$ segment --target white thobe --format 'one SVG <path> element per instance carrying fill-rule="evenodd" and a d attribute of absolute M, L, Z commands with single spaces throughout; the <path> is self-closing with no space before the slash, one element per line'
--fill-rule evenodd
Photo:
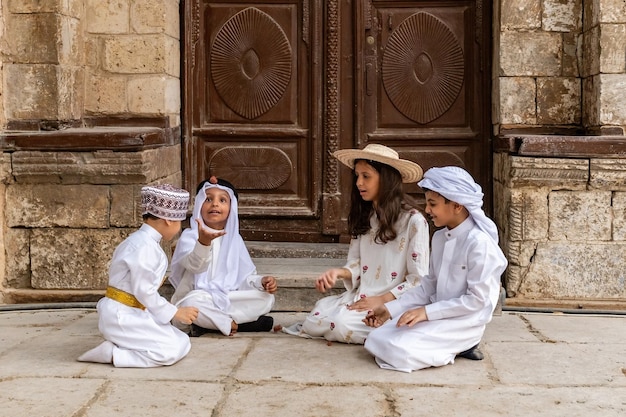
<path fill-rule="evenodd" d="M 257 320 L 260 316 L 268 313 L 274 305 L 274 295 L 265 292 L 261 284 L 262 276 L 255 273 L 248 276 L 243 284 L 235 291 L 229 291 L 228 296 L 230 303 L 228 310 L 224 311 L 215 304 L 211 295 L 208 291 L 196 289 L 194 283 L 195 275 L 206 271 L 210 268 L 214 272 L 217 263 L 211 261 L 218 256 L 222 237 L 213 240 L 208 247 L 197 242 L 191 251 L 183 256 L 180 262 L 184 269 L 182 278 L 171 300 L 177 307 L 192 306 L 199 308 L 198 318 L 193 322 L 198 326 L 208 329 L 218 330 L 225 335 L 229 335 L 232 329 L 231 325 L 233 321 L 238 324 L 251 322 Z M 179 327 L 186 328 L 182 324 L 174 323 Z"/>
<path fill-rule="evenodd" d="M 408 372 L 428 367 L 445 365 L 454 362 L 455 356 L 479 343 L 483 335 L 486 325 L 491 319 L 499 297 L 501 284 L 500 278 L 507 265 L 507 261 L 497 244 L 484 232 L 477 228 L 471 217 L 453 229 L 444 228 L 433 235 L 429 275 L 423 278 L 420 285 L 408 291 L 399 298 L 385 304 L 393 319 L 371 332 L 365 343 L 365 348 L 374 356 L 380 367 Z M 404 311 L 424 306 L 429 320 L 411 326 L 396 327 L 397 321 Z"/>
<path fill-rule="evenodd" d="M 342 280 L 347 290 L 342 294 L 325 297 L 318 301 L 301 326 L 297 325 L 287 328 L 285 332 L 305 337 L 322 337 L 327 340 L 348 343 L 362 344 L 372 329 L 362 322 L 368 312 L 347 310 L 347 306 L 365 297 L 382 295 L 390 291 L 396 298 L 413 286 L 417 285 L 428 269 L 429 229 L 427 221 L 418 210 L 402 211 L 394 227 L 398 236 L 385 244 L 376 243 L 374 239 L 379 226 L 375 214 L 370 219 L 371 228 L 369 232 L 351 240 L 347 262 L 344 267 L 351 271 L 351 280 Z"/>
<path fill-rule="evenodd" d="M 158 293 L 166 272 L 168 263 L 167 257 L 160 245 L 161 234 L 149 225 L 143 224 L 139 230 L 133 233 L 115 249 L 109 269 L 109 285 L 135 296 L 138 301 L 145 306 L 145 310 L 128 306 L 107 297 L 102 298 L 97 305 L 99 317 L 99 329 L 104 337 L 115 345 L 113 349 L 113 364 L 117 367 L 152 367 L 175 364 L 189 352 L 191 346 L 188 336 L 172 325 L 170 321 L 178 309 Z"/>

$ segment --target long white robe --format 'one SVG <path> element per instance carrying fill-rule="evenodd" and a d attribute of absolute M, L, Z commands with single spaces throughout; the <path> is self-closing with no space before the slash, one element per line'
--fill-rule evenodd
<path fill-rule="evenodd" d="M 147 224 L 143 224 L 139 230 L 133 233 L 117 247 L 113 255 L 109 271 L 109 285 L 133 295 L 145 306 L 145 310 L 127 306 L 115 300 L 105 297 L 98 302 L 97 309 L 99 316 L 99 329 L 105 339 L 113 343 L 113 364 L 117 367 L 152 367 L 174 364 L 186 355 L 191 347 L 189 337 L 170 323 L 176 312 L 177 308 L 160 295 L 158 291 L 166 273 L 168 262 L 167 257 L 159 243 L 162 237 L 160 233 Z"/>
<path fill-rule="evenodd" d="M 443 228 L 433 235 L 429 275 L 423 278 L 420 285 L 408 291 L 396 300 L 386 303 L 392 319 L 369 334 L 364 346 L 375 358 L 380 367 L 408 372 L 428 367 L 435 367 L 453 363 L 455 356 L 479 343 L 483 335 L 486 325 L 491 319 L 499 297 L 501 284 L 500 278 L 507 265 L 507 261 L 499 247 L 488 234 L 477 227 L 471 216 L 454 229 Z M 396 327 L 397 320 L 405 311 L 424 306 L 429 320 L 411 326 Z"/>
<path fill-rule="evenodd" d="M 351 280 L 342 280 L 347 290 L 342 294 L 325 297 L 319 300 L 301 325 L 297 324 L 283 330 L 287 333 L 298 335 L 302 337 L 322 337 L 329 341 L 362 344 L 372 329 L 362 322 L 367 312 L 350 311 L 346 307 L 364 297 L 382 295 L 390 291 L 396 298 L 413 286 L 418 284 L 422 276 L 427 275 L 429 254 L 429 226 L 423 215 L 417 210 L 403 211 L 395 225 L 397 238 L 384 244 L 376 243 L 374 239 L 379 226 L 375 214 L 370 219 L 371 229 L 368 233 L 351 240 L 347 262 L 344 267 L 351 271 Z"/>
<path fill-rule="evenodd" d="M 205 246 L 196 241 L 191 251 L 185 254 L 181 254 L 180 263 L 184 270 L 182 277 L 171 300 L 177 307 L 188 306 L 196 306 L 199 310 L 198 318 L 193 322 L 198 326 L 208 329 L 218 330 L 225 335 L 229 335 L 231 331 L 231 325 L 233 321 L 238 324 L 251 322 L 257 320 L 260 316 L 268 313 L 274 304 L 274 295 L 265 292 L 261 284 L 262 276 L 255 273 L 249 275 L 236 291 L 231 291 L 227 294 L 230 301 L 227 311 L 216 305 L 210 293 L 204 290 L 196 289 L 194 283 L 195 275 L 210 269 L 215 272 L 216 263 L 212 261 L 219 253 L 222 236 L 212 241 L 210 246 Z M 181 328 L 186 327 L 178 323 L 174 323 Z"/>

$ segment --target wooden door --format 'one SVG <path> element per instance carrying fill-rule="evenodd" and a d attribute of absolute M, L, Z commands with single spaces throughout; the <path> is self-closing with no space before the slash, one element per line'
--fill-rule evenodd
<path fill-rule="evenodd" d="M 261 240 L 320 240 L 321 156 L 321 49 L 319 45 L 321 8 L 318 1 L 219 1 L 192 0 L 185 3 L 185 138 L 184 170 L 186 187 L 193 190 L 202 179 L 214 175 L 227 179 L 235 185 L 240 195 L 239 209 L 242 233 L 245 238 Z"/>
<path fill-rule="evenodd" d="M 357 4 L 356 50 L 362 52 L 358 60 L 356 110 L 357 145 L 362 146 L 368 142 L 387 144 L 400 152 L 401 156 L 419 163 L 425 170 L 433 166 L 456 165 L 464 167 L 483 185 L 488 202 L 491 196 L 490 101 L 489 42 L 490 36 L 489 13 L 482 1 L 377 1 L 367 0 Z M 407 186 L 408 191 L 418 191 L 417 186 Z"/>
<path fill-rule="evenodd" d="M 270 1 L 190 0 L 184 1 L 184 102 L 183 109 L 185 186 L 194 190 L 199 181 L 213 174 L 231 181 L 240 191 L 241 232 L 246 239 L 285 241 L 337 241 L 344 232 L 352 174 L 330 155 L 337 149 L 363 146 L 369 142 L 380 143 L 396 148 L 403 157 L 420 163 L 424 167 L 453 164 L 466 167 L 483 186 L 489 202 L 491 161 L 490 139 L 490 2 L 449 0 L 431 1 L 351 0 L 274 0 Z M 414 183 L 406 187 L 408 192 L 419 192 Z"/>

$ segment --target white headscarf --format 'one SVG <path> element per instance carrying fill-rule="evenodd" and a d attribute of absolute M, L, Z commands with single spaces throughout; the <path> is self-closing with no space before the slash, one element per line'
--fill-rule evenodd
<path fill-rule="evenodd" d="M 194 288 L 204 290 L 211 294 L 215 304 L 224 311 L 228 310 L 231 305 L 227 294 L 231 291 L 237 290 L 250 274 L 254 274 L 256 269 L 251 259 L 242 237 L 239 232 L 238 203 L 231 188 L 206 181 L 196 195 L 190 227 L 183 232 L 177 244 L 172 259 L 172 272 L 169 280 L 175 288 L 181 281 L 185 269 L 181 264 L 182 259 L 193 250 L 199 237 L 197 219 L 204 225 L 201 215 L 201 208 L 207 197 L 206 190 L 215 187 L 225 191 L 229 194 L 231 202 L 229 215 L 227 219 L 224 235 L 217 239 L 222 239 L 218 257 L 212 260 L 215 264 L 214 272 L 210 269 L 194 275 Z"/>
<path fill-rule="evenodd" d="M 423 178 L 418 184 L 420 187 L 428 189 L 438 193 L 449 200 L 462 205 L 468 210 L 470 215 L 479 228 L 485 232 L 498 244 L 498 233 L 496 224 L 486 216 L 482 208 L 484 195 L 480 186 L 467 171 L 459 167 L 453 166 L 446 167 L 433 167 L 426 171 Z"/>

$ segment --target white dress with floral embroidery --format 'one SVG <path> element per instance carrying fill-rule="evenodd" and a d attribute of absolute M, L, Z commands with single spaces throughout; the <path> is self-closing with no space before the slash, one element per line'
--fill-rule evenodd
<path fill-rule="evenodd" d="M 369 232 L 351 240 L 347 262 L 344 268 L 351 270 L 352 280 L 342 280 L 347 290 L 342 294 L 324 297 L 318 301 L 303 323 L 299 323 L 283 329 L 287 333 L 307 337 L 322 337 L 328 340 L 348 343 L 363 344 L 371 329 L 362 322 L 367 312 L 350 311 L 346 307 L 364 297 L 382 295 L 390 291 L 397 298 L 408 289 L 417 285 L 422 277 L 428 273 L 429 253 L 429 226 L 423 215 L 416 210 L 402 212 L 394 227 L 397 232 L 397 238 L 384 244 L 375 242 L 374 238 L 379 225 L 375 215 L 370 218 L 371 228 Z"/>

